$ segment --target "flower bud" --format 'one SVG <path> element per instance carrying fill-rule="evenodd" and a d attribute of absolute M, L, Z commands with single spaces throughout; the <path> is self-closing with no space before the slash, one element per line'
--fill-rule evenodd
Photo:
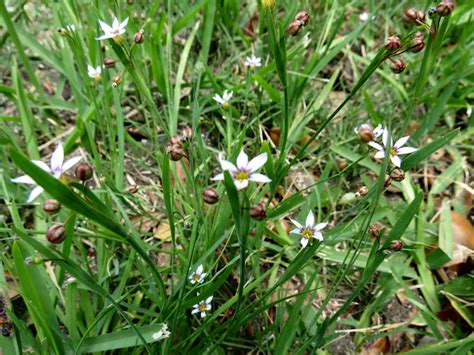
<path fill-rule="evenodd" d="M 57 200 L 53 199 L 48 199 L 44 201 L 43 206 L 43 210 L 47 213 L 53 214 L 58 212 L 60 210 L 61 206 L 59 202 Z"/>
<path fill-rule="evenodd" d="M 91 166 L 87 163 L 81 163 L 76 166 L 75 170 L 75 174 L 78 179 L 83 182 L 84 182 L 92 178 L 93 174 L 93 171 Z"/>
<path fill-rule="evenodd" d="M 113 77 L 112 82 L 112 87 L 115 88 L 119 86 L 121 84 L 122 80 L 121 76 L 119 75 L 117 75 Z"/>
<path fill-rule="evenodd" d="M 260 221 L 264 220 L 266 218 L 266 214 L 265 207 L 263 203 L 259 203 L 250 207 L 250 217 L 255 220 Z"/>
<path fill-rule="evenodd" d="M 214 204 L 216 204 L 219 200 L 219 196 L 217 190 L 213 188 L 209 188 L 209 189 L 204 190 L 202 194 L 204 202 L 211 205 Z"/>
<path fill-rule="evenodd" d="M 357 132 L 359 138 L 361 142 L 366 143 L 368 143 L 372 141 L 375 137 L 373 131 L 370 127 L 364 125 L 360 127 Z"/>
<path fill-rule="evenodd" d="M 426 19 L 426 14 L 422 11 L 417 11 L 417 20 L 420 22 L 425 23 Z"/>
<path fill-rule="evenodd" d="M 390 186 L 392 181 L 391 177 L 387 175 L 385 178 L 384 185 L 385 187 L 389 187 Z"/>
<path fill-rule="evenodd" d="M 408 49 L 413 53 L 417 53 L 423 50 L 425 46 L 425 44 L 423 38 L 415 38 L 410 48 Z"/>
<path fill-rule="evenodd" d="M 53 244 L 58 244 L 62 242 L 65 239 L 66 235 L 66 230 L 64 226 L 62 225 L 56 225 L 52 227 L 47 231 L 46 237 L 49 242 Z"/>
<path fill-rule="evenodd" d="M 397 252 L 402 250 L 404 245 L 402 241 L 400 240 L 393 240 L 390 244 L 390 249 L 393 251 L 397 251 Z"/>
<path fill-rule="evenodd" d="M 400 182 L 404 180 L 405 176 L 405 174 L 403 170 L 399 168 L 395 168 L 390 174 L 391 179 L 395 181 Z"/>
<path fill-rule="evenodd" d="M 179 161 L 180 160 L 186 155 L 180 144 L 174 144 L 170 146 L 168 146 L 168 154 L 171 160 L 175 161 Z"/>
<path fill-rule="evenodd" d="M 409 24 L 414 23 L 417 19 L 418 15 L 418 11 L 414 8 L 409 8 L 411 9 L 406 10 L 403 15 L 402 17 L 403 21 Z"/>
<path fill-rule="evenodd" d="M 298 35 L 302 27 L 302 23 L 299 21 L 293 21 L 288 27 L 286 30 L 287 34 L 294 36 Z"/>
<path fill-rule="evenodd" d="M 275 0 L 262 0 L 261 3 L 263 8 L 266 9 L 273 9 L 275 6 Z"/>
<path fill-rule="evenodd" d="M 387 42 L 385 46 L 388 50 L 392 50 L 392 51 L 400 48 L 401 46 L 401 42 L 399 37 L 397 36 L 390 36 L 389 38 L 388 36 Z"/>
<path fill-rule="evenodd" d="M 192 137 L 192 133 L 193 133 L 191 128 L 190 127 L 186 127 L 181 130 L 180 140 L 181 139 L 183 141 L 187 141 Z"/>
<path fill-rule="evenodd" d="M 44 262 L 44 259 L 41 258 L 37 256 L 28 256 L 30 257 L 26 257 L 24 261 L 25 265 L 38 265 Z"/>
<path fill-rule="evenodd" d="M 403 60 L 399 59 L 395 59 L 391 64 L 390 68 L 393 73 L 398 74 L 402 73 L 406 68 L 406 64 Z"/>
<path fill-rule="evenodd" d="M 139 44 L 143 43 L 144 39 L 144 31 L 142 28 L 140 31 L 134 34 L 133 39 L 135 43 Z"/>
<path fill-rule="evenodd" d="M 371 224 L 368 229 L 368 233 L 370 237 L 374 238 L 378 238 L 381 232 L 381 229 L 379 225 L 375 224 Z"/>
<path fill-rule="evenodd" d="M 428 16 L 432 17 L 437 14 L 438 9 L 436 8 L 438 7 L 433 6 L 429 8 L 428 12 Z"/>
<path fill-rule="evenodd" d="M 115 67 L 115 64 L 116 62 L 113 58 L 109 57 L 105 57 L 103 63 L 103 65 L 107 68 L 111 68 Z"/>
<path fill-rule="evenodd" d="M 454 2 L 451 0 L 442 0 L 437 6 L 437 12 L 439 16 L 444 17 L 449 15 L 453 10 L 455 6 Z"/>
<path fill-rule="evenodd" d="M 300 21 L 300 22 L 302 26 L 306 26 L 308 24 L 310 17 L 308 13 L 309 12 L 303 11 L 300 12 L 299 11 L 295 17 L 295 21 Z"/>

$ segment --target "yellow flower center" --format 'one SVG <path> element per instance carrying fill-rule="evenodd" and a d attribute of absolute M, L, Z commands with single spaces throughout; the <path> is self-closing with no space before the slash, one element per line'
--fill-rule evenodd
<path fill-rule="evenodd" d="M 114 40 L 116 44 L 121 45 L 124 43 L 124 40 L 122 36 L 118 34 L 114 37 L 113 36 L 113 40 Z"/>
<path fill-rule="evenodd" d="M 250 65 L 250 69 L 251 71 L 255 71 L 256 68 L 255 65 Z"/>
<path fill-rule="evenodd" d="M 234 175 L 234 179 L 241 181 L 241 182 L 248 179 L 249 177 L 249 173 L 245 171 L 239 171 Z"/>
<path fill-rule="evenodd" d="M 303 237 L 309 240 L 313 235 L 313 231 L 311 229 L 307 228 L 303 230 L 301 234 L 302 234 Z"/>
<path fill-rule="evenodd" d="M 193 276 L 193 280 L 197 282 L 197 280 L 198 282 L 200 278 L 198 274 L 194 274 Z"/>
<path fill-rule="evenodd" d="M 206 305 L 204 302 L 199 305 L 199 310 L 200 312 L 204 312 L 206 309 Z"/>
<path fill-rule="evenodd" d="M 224 109 L 228 109 L 230 105 L 227 101 L 224 101 L 224 103 L 222 105 Z"/>
<path fill-rule="evenodd" d="M 392 156 L 396 155 L 396 150 L 392 148 L 390 151 L 390 155 Z"/>

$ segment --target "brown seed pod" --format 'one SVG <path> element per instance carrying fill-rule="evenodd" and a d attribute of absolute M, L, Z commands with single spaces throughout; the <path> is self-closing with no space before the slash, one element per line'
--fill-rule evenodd
<path fill-rule="evenodd" d="M 168 143 L 168 146 L 171 146 L 177 144 L 181 144 L 181 139 L 180 135 L 175 135 L 171 137 Z"/>
<path fill-rule="evenodd" d="M 259 203 L 250 207 L 250 217 L 255 220 L 260 221 L 264 220 L 266 217 L 266 213 L 265 206 L 263 203 Z"/>
<path fill-rule="evenodd" d="M 58 244 L 62 242 L 65 238 L 66 236 L 66 230 L 64 226 L 65 225 L 56 225 L 52 227 L 47 231 L 46 237 L 49 242 L 53 244 Z"/>
<path fill-rule="evenodd" d="M 128 192 L 132 194 L 133 194 L 137 193 L 139 189 L 138 185 L 134 184 L 132 185 L 130 185 L 128 189 Z"/>
<path fill-rule="evenodd" d="M 385 179 L 384 184 L 385 187 L 389 187 L 390 186 L 392 181 L 391 177 L 387 175 Z"/>
<path fill-rule="evenodd" d="M 184 127 L 181 131 L 180 139 L 183 141 L 186 141 L 192 138 L 193 133 L 192 128 L 188 127 Z"/>
<path fill-rule="evenodd" d="M 43 202 L 43 210 L 47 213 L 52 214 L 56 213 L 60 210 L 61 206 L 59 202 L 57 200 L 53 199 L 48 199 Z"/>
<path fill-rule="evenodd" d="M 111 68 L 115 67 L 115 64 L 116 62 L 113 58 L 109 57 L 105 57 L 103 63 L 106 68 Z"/>
<path fill-rule="evenodd" d="M 366 126 L 362 126 L 364 127 L 360 127 L 357 132 L 359 138 L 361 142 L 368 143 L 374 139 L 375 137 L 372 129 Z"/>
<path fill-rule="evenodd" d="M 393 240 L 390 244 L 390 249 L 393 251 L 397 251 L 397 252 L 402 250 L 404 246 L 403 242 L 400 240 Z"/>
<path fill-rule="evenodd" d="M 205 190 L 204 190 L 202 194 L 204 202 L 211 205 L 214 204 L 216 204 L 219 200 L 219 195 L 216 189 L 212 188 L 210 188 Z"/>
<path fill-rule="evenodd" d="M 391 179 L 395 181 L 400 182 L 404 180 L 405 176 L 405 174 L 403 170 L 399 168 L 395 168 L 390 174 Z"/>
<path fill-rule="evenodd" d="M 75 174 L 78 179 L 83 182 L 84 182 L 92 178 L 93 174 L 93 170 L 91 166 L 87 163 L 81 163 L 76 166 L 75 170 Z"/>
<path fill-rule="evenodd" d="M 143 29 L 138 32 L 134 34 L 133 39 L 135 43 L 139 44 L 143 43 L 145 38 L 144 37 L 144 31 Z"/>
<path fill-rule="evenodd" d="M 363 196 L 367 195 L 369 191 L 367 187 L 364 185 L 365 186 L 361 186 L 358 191 L 359 196 Z"/>
<path fill-rule="evenodd" d="M 406 68 L 406 64 L 403 60 L 399 59 L 395 59 L 391 64 L 390 68 L 393 73 L 398 74 L 402 73 Z"/>
<path fill-rule="evenodd" d="M 168 154 L 171 160 L 176 161 L 178 161 L 182 159 L 186 154 L 184 150 L 181 146 L 180 144 L 174 144 L 170 146 L 168 146 Z"/>
<path fill-rule="evenodd" d="M 411 8 L 407 10 L 406 10 L 403 15 L 402 18 L 404 22 L 409 24 L 413 23 L 417 20 L 418 16 L 418 12 L 415 8 Z"/>
<path fill-rule="evenodd" d="M 119 75 L 115 75 L 112 80 L 112 87 L 116 88 L 117 87 L 121 84 L 122 80 L 121 76 Z"/>
<path fill-rule="evenodd" d="M 290 24 L 286 30 L 287 34 L 294 36 L 298 35 L 298 34 L 303 26 L 301 21 L 297 21 L 295 20 Z"/>
<path fill-rule="evenodd" d="M 302 25 L 302 26 L 306 26 L 308 24 L 310 17 L 308 13 L 309 12 L 303 11 L 300 12 L 299 11 L 295 17 L 295 21 L 300 21 Z"/>
<path fill-rule="evenodd" d="M 450 15 L 450 14 L 453 10 L 455 7 L 455 3 L 451 0 L 442 0 L 437 6 L 437 12 L 439 16 L 444 17 Z"/>
<path fill-rule="evenodd" d="M 376 238 L 379 237 L 381 230 L 381 228 L 376 224 L 371 224 L 368 229 L 368 233 L 372 238 Z"/>
<path fill-rule="evenodd" d="M 392 50 L 392 51 L 400 48 L 401 46 L 401 42 L 399 37 L 397 36 L 391 36 L 389 37 L 388 38 L 385 46 L 388 50 Z"/>
<path fill-rule="evenodd" d="M 426 19 L 426 15 L 423 11 L 419 11 L 418 9 L 417 14 L 417 18 L 418 22 L 420 22 L 425 23 Z"/>

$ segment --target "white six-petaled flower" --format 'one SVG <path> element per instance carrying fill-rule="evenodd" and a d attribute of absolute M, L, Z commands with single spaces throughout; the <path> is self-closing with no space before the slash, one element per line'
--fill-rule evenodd
<path fill-rule="evenodd" d="M 399 139 L 393 145 L 393 141 L 391 137 L 389 142 L 389 134 L 387 129 L 384 129 L 382 139 L 383 145 L 377 143 L 372 141 L 367 144 L 379 151 L 373 157 L 380 159 L 384 159 L 385 155 L 386 148 L 388 148 L 389 156 L 392 163 L 396 166 L 400 168 L 401 166 L 401 160 L 399 155 L 409 154 L 415 152 L 418 148 L 410 147 L 403 147 L 409 139 L 409 136 L 406 136 Z"/>
<path fill-rule="evenodd" d="M 253 53 L 251 57 L 247 57 L 245 61 L 245 65 L 246 67 L 250 67 L 251 70 L 253 70 L 257 67 L 263 66 L 262 65 L 261 58 L 257 57 L 256 57 Z"/>
<path fill-rule="evenodd" d="M 384 130 L 382 125 L 380 124 L 376 126 L 378 127 L 372 128 L 373 127 L 369 124 L 362 124 L 361 126 L 354 128 L 354 132 L 357 134 L 359 134 L 359 132 L 361 129 L 365 129 L 370 130 L 373 134 L 375 138 L 376 138 L 380 137 L 383 133 Z"/>
<path fill-rule="evenodd" d="M 68 160 L 64 162 L 64 152 L 63 147 L 61 143 L 59 143 L 56 148 L 51 157 L 50 166 L 41 161 L 33 160 L 31 161 L 36 165 L 46 172 L 52 175 L 54 178 L 59 179 L 63 173 L 67 170 L 71 168 L 79 162 L 83 158 L 79 157 L 75 157 Z M 12 182 L 26 184 L 35 186 L 29 195 L 27 202 L 31 202 L 41 194 L 44 190 L 41 186 L 37 186 L 36 182 L 28 175 L 24 175 L 19 177 L 18 177 L 11 180 Z"/>
<path fill-rule="evenodd" d="M 121 24 L 115 16 L 113 21 L 112 26 L 110 26 L 99 19 L 99 23 L 104 33 L 102 36 L 96 38 L 96 40 L 102 40 L 111 38 L 113 39 L 118 37 L 122 34 L 125 33 L 125 28 L 128 22 L 128 16 L 123 22 L 122 20 Z"/>
<path fill-rule="evenodd" d="M 290 234 L 297 234 L 303 236 L 300 242 L 303 248 L 307 246 L 310 239 L 313 238 L 323 242 L 323 237 L 321 231 L 327 226 L 327 222 L 323 223 L 315 224 L 315 220 L 314 215 L 312 211 L 310 211 L 306 219 L 304 226 L 298 222 L 291 219 L 291 221 L 297 228 L 291 231 Z"/>
<path fill-rule="evenodd" d="M 202 318 L 206 317 L 206 313 L 211 310 L 211 302 L 213 298 L 213 296 L 211 296 L 204 300 L 193 306 L 194 309 L 191 311 L 191 315 L 192 314 L 200 313 L 201 318 Z"/>
<path fill-rule="evenodd" d="M 195 272 L 190 275 L 189 277 L 191 284 L 202 283 L 206 275 L 207 274 L 203 272 L 203 268 L 202 264 L 198 266 Z"/>
<path fill-rule="evenodd" d="M 214 95 L 213 99 L 217 102 L 222 105 L 225 109 L 229 107 L 229 102 L 231 99 L 233 95 L 233 93 L 232 91 L 228 92 L 226 89 L 221 97 L 220 95 L 216 94 Z"/>
<path fill-rule="evenodd" d="M 93 78 L 97 80 L 99 80 L 101 77 L 102 70 L 103 66 L 99 66 L 95 68 L 93 66 L 89 65 L 87 66 L 88 72 L 89 77 Z"/>
<path fill-rule="evenodd" d="M 154 340 L 160 340 L 168 338 L 171 334 L 171 333 L 168 329 L 168 325 L 165 323 L 163 323 L 162 328 L 157 332 L 155 334 L 154 332 L 152 336 Z"/>
<path fill-rule="evenodd" d="M 240 190 L 246 188 L 250 181 L 265 183 L 271 182 L 271 179 L 265 175 L 255 172 L 259 169 L 267 162 L 267 153 L 263 153 L 249 161 L 247 154 L 246 155 L 242 148 L 237 158 L 237 165 L 223 159 L 222 158 L 222 152 L 218 157 L 222 170 L 229 172 L 237 189 Z M 224 180 L 224 173 L 220 173 L 211 179 L 214 181 Z"/>

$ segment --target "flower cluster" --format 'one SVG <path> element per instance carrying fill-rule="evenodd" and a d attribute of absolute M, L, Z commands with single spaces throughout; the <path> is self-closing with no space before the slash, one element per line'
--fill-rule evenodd
<path fill-rule="evenodd" d="M 211 302 L 214 296 L 211 296 L 206 299 L 194 305 L 191 314 L 195 314 L 199 313 L 201 318 L 206 317 L 208 311 L 212 310 Z M 190 283 L 194 285 L 203 283 L 206 273 L 203 272 L 203 266 L 201 263 L 196 269 L 189 277 Z M 198 295 L 199 297 L 199 292 Z"/>

